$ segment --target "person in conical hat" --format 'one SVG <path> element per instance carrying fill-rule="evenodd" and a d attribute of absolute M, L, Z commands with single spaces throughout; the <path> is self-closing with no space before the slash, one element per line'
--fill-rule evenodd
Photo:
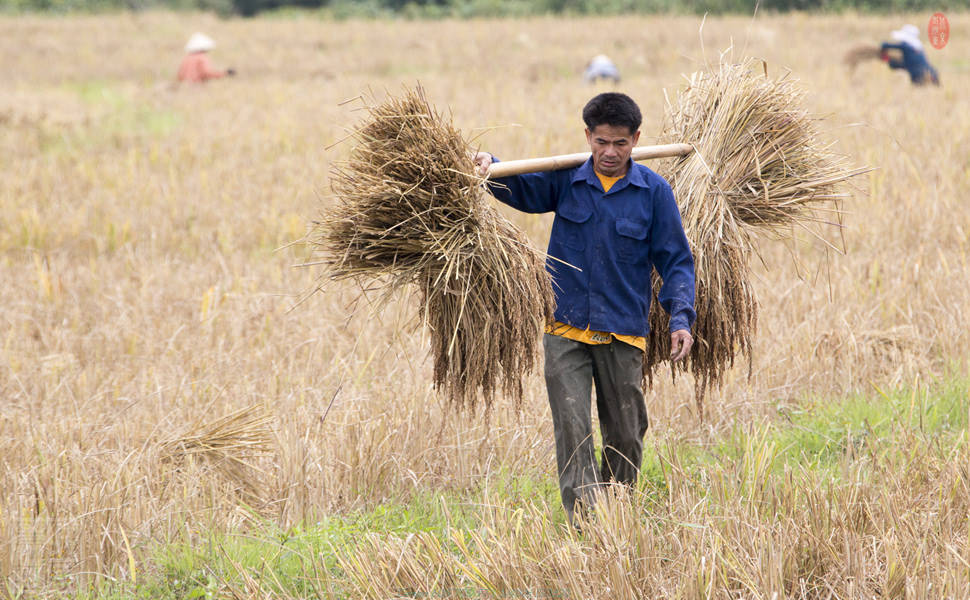
<path fill-rule="evenodd" d="M 620 80 L 620 75 L 618 70 L 614 63 L 605 55 L 600 54 L 593 57 L 586 67 L 583 76 L 584 81 L 588 83 L 593 83 L 600 79 L 609 79 L 618 84 Z"/>
<path fill-rule="evenodd" d="M 204 33 L 195 32 L 190 38 L 185 47 L 186 54 L 178 70 L 177 78 L 179 82 L 201 83 L 213 79 L 236 75 L 234 69 L 218 70 L 212 68 L 207 53 L 215 47 L 214 41 Z"/>
<path fill-rule="evenodd" d="M 930 83 L 938 86 L 940 82 L 937 70 L 928 63 L 920 36 L 920 30 L 914 25 L 908 24 L 892 32 L 893 43 L 886 42 L 881 45 L 881 56 L 891 69 L 906 69 L 914 85 L 922 85 Z M 901 59 L 889 58 L 888 50 L 898 50 L 903 54 Z"/>

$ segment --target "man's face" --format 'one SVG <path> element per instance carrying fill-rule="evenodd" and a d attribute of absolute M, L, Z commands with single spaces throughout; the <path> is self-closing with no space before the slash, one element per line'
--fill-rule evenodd
<path fill-rule="evenodd" d="M 609 177 L 620 177 L 625 175 L 630 155 L 639 139 L 640 131 L 632 132 L 626 126 L 615 126 L 604 124 L 599 124 L 591 131 L 587 128 L 585 132 L 592 154 L 594 168 L 596 172 Z"/>

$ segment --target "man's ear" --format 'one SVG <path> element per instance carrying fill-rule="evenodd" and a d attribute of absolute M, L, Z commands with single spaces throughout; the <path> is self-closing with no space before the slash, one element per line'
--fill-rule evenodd
<path fill-rule="evenodd" d="M 633 134 L 632 139 L 632 146 L 636 146 L 640 137 L 640 130 L 638 130 Z"/>
<path fill-rule="evenodd" d="M 584 129 L 586 137 L 588 144 L 591 144 L 591 132 L 588 127 Z"/>

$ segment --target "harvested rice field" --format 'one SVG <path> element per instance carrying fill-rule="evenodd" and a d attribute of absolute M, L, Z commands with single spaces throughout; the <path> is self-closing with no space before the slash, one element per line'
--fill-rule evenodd
<path fill-rule="evenodd" d="M 947 14 L 954 36 L 943 50 L 926 47 L 944 85 L 920 89 L 862 52 L 851 71 L 842 58 L 860 44 L 877 44 L 907 21 L 924 28 L 929 15 L 835 16 L 560 18 L 458 21 L 328 21 L 290 15 L 244 20 L 150 11 L 126 16 L 0 17 L 0 593 L 0 598 L 721 598 L 970 598 L 970 207 L 970 40 L 970 14 Z M 540 365 L 512 383 L 503 376 L 527 371 L 534 340 L 503 347 L 500 373 L 478 373 L 491 391 L 490 408 L 446 398 L 463 383 L 441 379 L 433 348 L 452 343 L 423 328 L 425 297 L 327 276 L 312 243 L 315 223 L 342 213 L 332 187 L 347 189 L 334 168 L 351 158 L 353 128 L 367 116 L 359 97 L 381 99 L 420 84 L 427 98 L 472 144 L 505 160 L 585 151 L 580 109 L 591 96 L 613 85 L 582 83 L 583 65 L 599 52 L 611 55 L 644 115 L 641 144 L 669 143 L 665 98 L 674 102 L 693 73 L 754 57 L 771 77 L 795 79 L 823 141 L 852 168 L 873 167 L 840 188 L 841 227 L 818 222 L 821 239 L 797 226 L 752 234 L 749 288 L 757 302 L 757 331 L 720 351 L 736 355 L 698 406 L 692 373 L 658 365 L 646 397 L 650 422 L 639 484 L 607 495 L 580 533 L 566 523 L 556 482 L 555 447 Z M 214 37 L 213 64 L 238 70 L 237 77 L 179 89 L 172 84 L 186 39 L 196 30 Z M 491 200 L 489 218 L 503 215 L 538 249 L 546 246 L 552 216 L 523 214 Z"/>

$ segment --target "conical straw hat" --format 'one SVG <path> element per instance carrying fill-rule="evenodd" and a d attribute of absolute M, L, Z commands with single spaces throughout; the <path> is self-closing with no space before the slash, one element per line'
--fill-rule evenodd
<path fill-rule="evenodd" d="M 209 37 L 202 33 L 196 32 L 190 38 L 185 47 L 185 51 L 188 53 L 203 52 L 211 50 L 215 47 L 215 42 Z"/>

